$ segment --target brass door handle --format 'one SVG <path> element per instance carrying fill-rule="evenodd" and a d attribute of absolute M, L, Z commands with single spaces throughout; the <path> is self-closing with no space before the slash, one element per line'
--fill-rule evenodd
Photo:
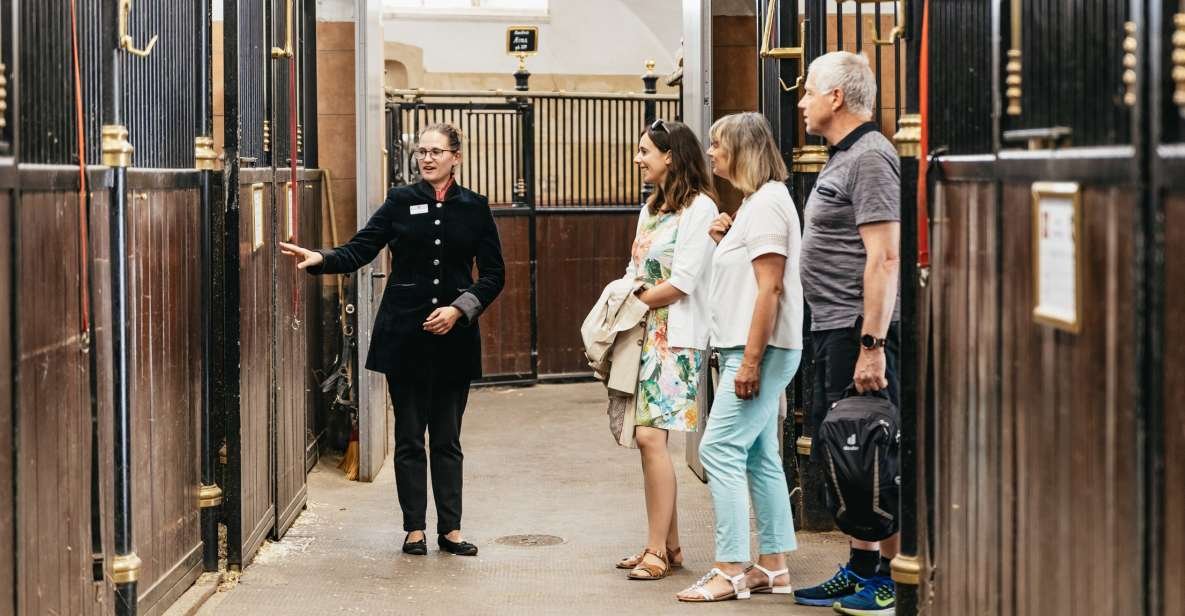
<path fill-rule="evenodd" d="M 777 0 L 769 0 L 762 40 L 760 54 L 761 58 L 786 59 L 797 59 L 799 63 L 799 73 L 794 86 L 788 86 L 779 76 L 779 82 L 784 91 L 790 92 L 798 90 L 802 85 L 805 79 L 805 29 L 807 20 L 804 19 L 800 25 L 799 45 L 795 47 L 788 47 L 770 48 L 773 29 L 776 18 Z"/>
<path fill-rule="evenodd" d="M 881 46 L 890 46 L 895 44 L 897 40 L 904 39 L 905 29 L 904 23 L 908 23 L 907 18 L 907 6 L 908 0 L 900 0 L 901 9 L 899 15 L 899 25 L 894 26 L 887 37 L 883 39 L 878 38 L 880 24 L 876 23 L 873 38 L 874 44 Z M 864 3 L 878 3 L 882 0 L 858 0 Z"/>
<path fill-rule="evenodd" d="M 293 5 L 292 0 L 286 0 L 286 17 L 285 44 L 283 48 L 277 47 L 272 47 L 270 54 L 273 59 L 286 58 L 290 58 L 293 56 L 292 37 L 292 21 Z"/>
<path fill-rule="evenodd" d="M 794 86 L 788 86 L 779 76 L 779 83 L 783 90 L 787 92 L 793 92 L 799 90 L 803 85 L 805 81 L 806 65 L 806 61 L 804 56 L 799 56 L 799 73 L 796 79 Z M 805 33 L 806 25 L 808 20 L 804 19 L 800 25 L 800 37 L 799 35 L 800 46 L 798 49 L 802 50 L 805 45 Z"/>
<path fill-rule="evenodd" d="M 800 38 L 800 43 L 798 47 L 781 47 L 772 49 L 770 48 L 773 26 L 776 18 L 777 0 L 769 0 L 764 31 L 762 39 L 762 46 L 760 52 L 761 58 L 788 59 L 797 59 L 801 60 L 804 56 L 803 51 L 803 42 Z"/>
<path fill-rule="evenodd" d="M 131 9 L 131 0 L 121 0 L 120 5 L 118 24 L 119 24 L 119 47 L 136 56 L 141 57 L 147 57 L 151 52 L 158 40 L 158 35 L 153 35 L 146 48 L 140 49 L 135 46 L 134 40 L 129 31 L 129 16 Z"/>

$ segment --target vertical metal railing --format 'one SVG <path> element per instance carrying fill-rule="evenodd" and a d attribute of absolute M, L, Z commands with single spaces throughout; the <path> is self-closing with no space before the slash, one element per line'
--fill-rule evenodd
<path fill-rule="evenodd" d="M 306 0 L 300 4 L 304 7 L 299 13 L 299 31 L 298 59 L 299 63 L 298 78 L 300 109 L 299 123 L 300 155 L 305 167 L 317 168 L 318 152 L 316 103 L 317 91 L 316 31 L 316 0 Z"/>
<path fill-rule="evenodd" d="M 272 49 L 285 45 L 289 23 L 287 7 L 294 0 L 269 0 L 268 5 L 270 11 L 267 21 L 267 28 L 270 34 L 269 58 L 267 71 L 269 88 L 266 95 L 269 106 L 270 161 L 276 168 L 288 168 L 290 164 L 292 138 L 290 125 L 290 113 L 298 101 L 290 99 L 290 68 L 287 63 L 293 58 L 276 58 Z M 297 12 L 293 6 L 293 13 Z"/>
<path fill-rule="evenodd" d="M 218 570 L 218 508 L 223 501 L 223 493 L 215 478 L 215 460 L 213 428 L 213 416 L 215 412 L 214 359 L 214 280 L 216 269 L 214 261 L 214 171 L 218 168 L 217 155 L 213 148 L 212 45 L 212 17 L 211 0 L 195 0 L 194 40 L 193 45 L 196 93 L 194 101 L 194 128 L 196 135 L 194 146 L 195 167 L 201 170 L 200 183 L 201 318 L 201 351 L 202 387 L 200 425 L 200 479 L 199 498 L 203 569 L 208 572 Z"/>
<path fill-rule="evenodd" d="M 932 3 L 930 9 L 930 80 L 931 88 L 930 141 L 932 148 L 945 147 L 950 154 L 988 153 L 992 151 L 992 98 L 982 94 L 992 81 L 991 5 L 964 1 Z"/>
<path fill-rule="evenodd" d="M 129 12 L 130 31 L 143 38 L 158 37 L 148 56 L 142 57 L 125 54 L 121 60 L 126 78 L 122 95 L 131 142 L 136 149 L 135 166 L 143 168 L 194 168 L 194 148 L 197 126 L 195 100 L 197 96 L 197 83 L 192 72 L 193 46 L 196 29 L 196 6 L 191 2 L 166 5 L 141 1 L 134 4 L 135 10 Z"/>
<path fill-rule="evenodd" d="M 129 32 L 160 37 L 146 57 L 134 57 L 124 52 L 119 60 L 124 77 L 124 88 L 119 94 L 130 138 L 136 150 L 136 167 L 173 168 L 193 168 L 196 84 L 190 72 L 181 69 L 193 56 L 194 7 L 190 4 L 167 6 L 140 1 L 128 15 Z M 20 50 L 14 50 L 21 75 L 28 76 L 23 82 L 28 103 L 18 119 L 22 136 L 20 157 L 26 162 L 54 165 L 77 165 L 77 130 L 73 108 L 75 89 L 72 80 L 70 5 L 63 2 L 36 2 L 21 6 L 20 32 L 36 33 L 21 39 Z M 83 116 L 87 161 L 100 161 L 102 110 L 101 100 L 110 85 L 103 82 L 101 36 L 104 20 L 117 19 L 117 8 L 101 7 L 101 0 L 78 0 L 78 41 L 82 80 Z M 12 121 L 0 133 L 0 141 L 11 141 Z M 5 68 L 13 65 L 5 55 Z M 6 22 L 12 12 L 4 12 Z"/>
<path fill-rule="evenodd" d="M 448 123 L 457 127 L 463 133 L 462 163 L 457 170 L 457 181 L 462 185 L 488 197 L 493 207 L 522 204 L 519 186 L 520 181 L 525 181 L 522 166 L 522 153 L 516 149 L 521 142 L 524 118 L 522 107 L 512 103 L 414 103 L 409 105 L 397 104 L 388 108 L 388 182 L 395 185 L 419 181 L 418 168 L 412 156 L 412 146 L 420 130 L 433 124 Z"/>
<path fill-rule="evenodd" d="M 1109 145 L 1131 143 L 1131 109 L 1125 101 L 1124 56 L 1125 23 L 1131 19 L 1129 2 L 1122 0 L 1086 0 L 1070 3 L 1053 0 L 1026 0 L 1021 4 L 1018 24 L 1021 38 L 1019 47 L 1011 40 L 1008 45 L 1020 52 L 1020 109 L 1005 116 L 1004 129 L 1009 130 L 1041 130 L 1062 127 L 1069 129 L 1069 136 L 1061 138 L 1061 143 L 1079 146 Z"/>
<path fill-rule="evenodd" d="M 267 165 L 270 161 L 266 154 L 270 147 L 270 136 L 265 135 L 267 117 L 266 80 L 266 63 L 264 2 L 243 1 L 236 3 L 238 37 L 232 41 L 228 36 L 227 43 L 239 46 L 236 54 L 237 64 L 237 81 L 234 85 L 237 91 L 239 124 L 238 141 L 238 156 L 243 166 L 251 167 Z"/>
<path fill-rule="evenodd" d="M 643 185 L 640 174 L 632 162 L 640 136 L 648 124 L 648 117 L 672 120 L 680 116 L 679 103 L 675 97 L 648 97 L 624 95 L 615 97 L 578 98 L 558 94 L 542 95 L 536 99 L 536 167 L 538 178 L 536 185 L 538 206 L 542 208 L 573 208 L 635 206 L 641 203 Z"/>
<path fill-rule="evenodd" d="M 13 142 L 14 126 L 12 110 L 11 82 L 9 78 L 14 67 L 13 58 L 14 45 L 13 10 L 12 0 L 0 0 L 0 156 L 10 156 L 14 153 L 12 146 Z"/>
<path fill-rule="evenodd" d="M 74 89 L 72 74 L 72 53 L 70 7 L 68 3 L 24 3 L 20 4 L 19 31 L 28 35 L 22 37 L 13 62 L 5 65 L 19 67 L 18 75 L 35 76 L 22 82 L 22 112 L 15 120 L 20 126 L 21 138 L 19 155 L 23 162 L 42 164 L 77 164 L 77 133 L 73 113 Z M 99 0 L 78 0 L 78 32 L 83 81 L 84 119 L 88 160 L 99 159 L 100 109 L 99 102 L 103 86 L 98 68 L 101 56 L 100 39 L 103 15 Z"/>
<path fill-rule="evenodd" d="M 632 160 L 648 117 L 672 120 L 681 116 L 679 98 L 670 95 L 534 93 L 516 103 L 476 103 L 453 96 L 453 102 L 393 101 L 388 108 L 388 177 L 391 184 L 418 182 L 417 167 L 411 157 L 411 145 L 422 128 L 435 122 L 451 122 L 464 132 L 463 163 L 458 172 L 459 182 L 489 196 L 491 204 L 502 205 L 525 202 L 523 182 L 529 182 L 538 208 L 578 208 L 635 207 L 642 202 L 642 180 Z M 531 161 L 525 158 L 528 145 L 532 151 Z M 527 168 L 535 178 L 533 182 L 527 179 Z M 531 136 L 526 137 L 528 119 Z"/>

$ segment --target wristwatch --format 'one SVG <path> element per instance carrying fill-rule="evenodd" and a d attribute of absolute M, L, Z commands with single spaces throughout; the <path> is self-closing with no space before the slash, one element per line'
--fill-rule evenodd
<path fill-rule="evenodd" d="M 887 340 L 886 338 L 879 338 L 875 337 L 870 334 L 863 334 L 860 338 L 862 349 L 870 351 L 885 347 Z"/>

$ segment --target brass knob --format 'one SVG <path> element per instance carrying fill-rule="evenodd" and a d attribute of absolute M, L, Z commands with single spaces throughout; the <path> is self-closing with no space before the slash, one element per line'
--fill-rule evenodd
<path fill-rule="evenodd" d="M 1138 49 L 1138 42 L 1135 37 L 1136 23 L 1129 21 L 1124 23 L 1124 28 L 1127 35 L 1123 42 L 1124 55 L 1122 61 L 1124 69 L 1122 76 L 1122 82 L 1126 88 L 1123 98 L 1124 104 L 1129 107 L 1134 107 L 1137 101 L 1136 86 L 1138 78 L 1135 70 L 1138 64 L 1136 53 Z M 1174 34 L 1174 39 L 1178 38 Z"/>
<path fill-rule="evenodd" d="M 1173 22 L 1175 29 L 1172 38 L 1173 51 L 1171 55 L 1172 65 L 1171 75 L 1174 82 L 1173 102 L 1179 107 L 1181 112 L 1185 114 L 1185 13 L 1178 13 L 1173 16 Z"/>

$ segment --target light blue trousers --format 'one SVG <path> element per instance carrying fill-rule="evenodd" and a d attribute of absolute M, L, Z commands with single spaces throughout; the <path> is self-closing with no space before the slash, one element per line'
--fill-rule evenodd
<path fill-rule="evenodd" d="M 795 374 L 801 358 L 801 351 L 772 347 L 767 347 L 762 361 L 759 394 L 755 399 L 741 400 L 735 394 L 734 381 L 743 357 L 743 347 L 718 349 L 720 356 L 720 378 L 700 449 L 700 458 L 705 470 L 713 500 L 716 520 L 716 560 L 720 562 L 746 562 L 750 560 L 749 524 L 749 496 L 756 514 L 760 554 L 776 554 L 796 550 L 796 543 L 788 490 L 779 449 L 779 397 Z"/>

